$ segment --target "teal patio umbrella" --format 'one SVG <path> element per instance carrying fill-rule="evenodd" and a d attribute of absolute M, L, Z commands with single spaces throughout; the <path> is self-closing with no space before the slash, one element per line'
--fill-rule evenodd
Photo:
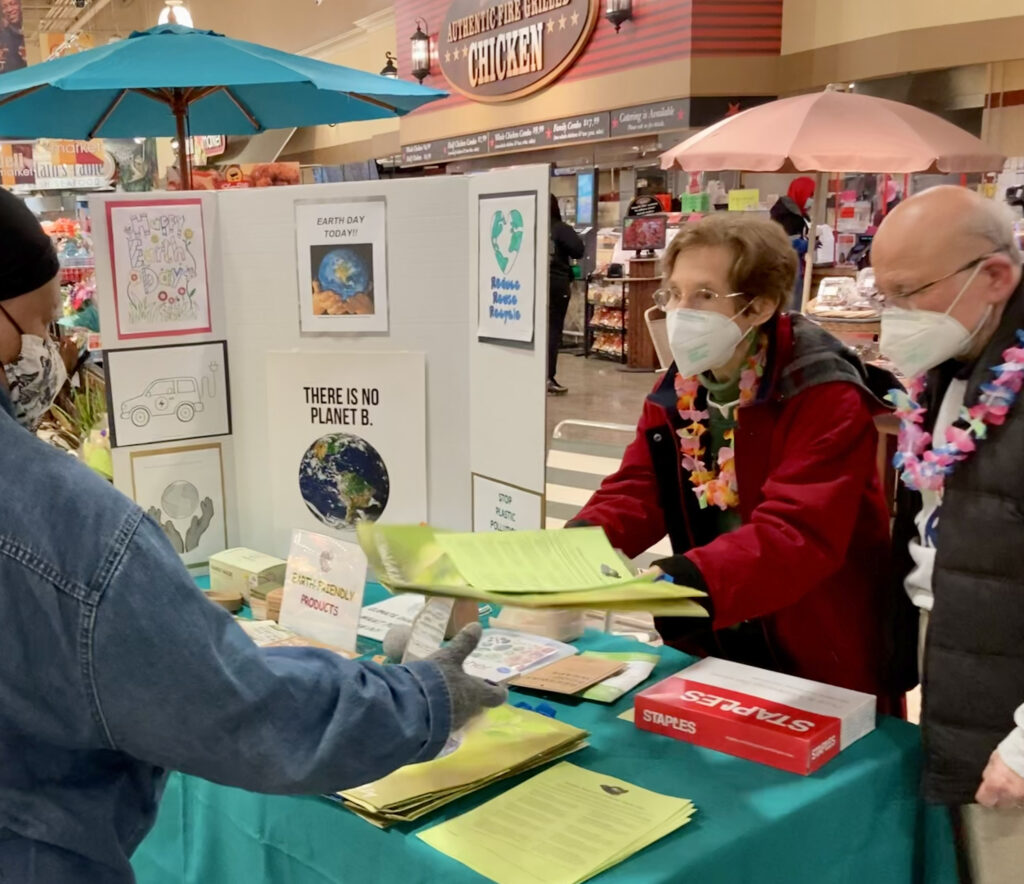
<path fill-rule="evenodd" d="M 268 129 L 311 126 L 400 116 L 447 94 L 420 85 L 339 66 L 205 31 L 174 25 L 161 25 L 107 45 L 0 75 L 0 138 L 56 138 L 73 139 L 177 136 L 183 187 L 191 184 L 185 139 L 190 135 L 253 135 Z"/>

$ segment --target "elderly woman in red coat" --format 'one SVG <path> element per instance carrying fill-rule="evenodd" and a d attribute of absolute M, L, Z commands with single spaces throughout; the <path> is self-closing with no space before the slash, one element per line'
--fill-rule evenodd
<path fill-rule="evenodd" d="M 800 315 L 782 313 L 793 286 L 797 260 L 781 227 L 769 221 L 724 212 L 683 228 L 665 253 L 665 284 L 657 296 L 665 311 L 674 364 L 646 401 L 636 434 L 618 471 L 607 479 L 572 523 L 602 526 L 614 546 L 635 557 L 668 535 L 676 554 L 656 564 L 677 583 L 706 590 L 710 622 L 677 618 L 657 621 L 666 642 L 692 654 L 723 657 L 877 695 L 882 711 L 899 712 L 903 692 L 916 681 L 910 641 L 901 640 L 904 628 L 912 629 L 912 614 L 888 584 L 889 517 L 876 466 L 877 432 L 872 418 L 886 409 L 878 396 L 894 385 L 892 377 L 866 368 L 834 338 Z"/>

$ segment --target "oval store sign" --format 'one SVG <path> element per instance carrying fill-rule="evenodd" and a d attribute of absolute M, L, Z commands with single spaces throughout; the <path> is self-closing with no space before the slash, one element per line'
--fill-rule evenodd
<path fill-rule="evenodd" d="M 599 0 L 453 0 L 438 39 L 438 52 L 443 73 L 455 90 L 477 101 L 500 102 L 519 98 L 544 88 L 569 68 L 586 46 L 597 20 Z"/>

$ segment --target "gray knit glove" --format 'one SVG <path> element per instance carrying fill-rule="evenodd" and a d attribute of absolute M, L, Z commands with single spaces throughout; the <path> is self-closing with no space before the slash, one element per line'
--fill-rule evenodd
<path fill-rule="evenodd" d="M 426 660 L 437 665 L 445 682 L 451 701 L 451 732 L 457 731 L 485 709 L 502 705 L 507 699 L 507 688 L 467 674 L 463 669 L 463 663 L 477 646 L 482 635 L 482 626 L 478 623 L 471 623 L 462 629 L 449 644 L 430 655 Z M 400 659 L 409 636 L 409 628 L 396 626 L 390 630 L 384 641 L 385 650 L 390 659 Z"/>
<path fill-rule="evenodd" d="M 451 731 L 457 731 L 486 708 L 499 707 L 507 701 L 507 688 L 467 674 L 463 668 L 463 662 L 475 650 L 482 636 L 482 626 L 478 623 L 471 623 L 462 629 L 449 644 L 426 658 L 437 665 L 445 681 L 451 700 Z"/>

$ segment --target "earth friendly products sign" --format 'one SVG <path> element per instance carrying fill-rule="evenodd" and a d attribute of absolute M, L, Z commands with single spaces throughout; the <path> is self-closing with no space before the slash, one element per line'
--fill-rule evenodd
<path fill-rule="evenodd" d="M 531 193 L 481 196 L 479 203 L 479 324 L 479 338 L 531 342 L 534 336 L 534 312 L 536 281 L 536 193 Z"/>
<path fill-rule="evenodd" d="M 546 87 L 571 66 L 586 46 L 597 20 L 599 0 L 453 0 L 439 35 L 438 53 L 444 75 L 455 90 L 477 101 L 499 102 L 517 99 Z"/>

